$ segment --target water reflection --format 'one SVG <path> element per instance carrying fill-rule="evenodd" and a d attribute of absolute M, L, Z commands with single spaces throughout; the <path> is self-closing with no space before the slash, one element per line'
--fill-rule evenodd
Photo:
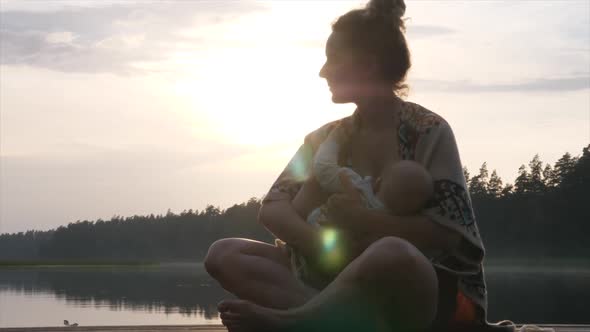
<path fill-rule="evenodd" d="M 66 268 L 0 269 L 0 327 L 19 326 L 60 326 L 65 318 L 86 325 L 194 324 L 219 324 L 216 305 L 221 299 L 231 296 L 206 274 L 202 265 L 166 265 L 154 268 Z M 488 267 L 486 271 L 489 294 L 489 321 L 509 319 L 519 323 L 555 323 L 590 324 L 590 318 L 587 314 L 588 300 L 590 296 L 590 269 L 525 269 L 509 267 Z"/>
<path fill-rule="evenodd" d="M 19 294 L 28 297 L 36 297 L 53 295 L 55 300 L 78 308 L 107 308 L 114 311 L 138 311 L 152 313 L 156 312 L 167 314 L 178 313 L 188 316 L 193 316 L 208 320 L 218 320 L 216 303 L 230 295 L 209 277 L 200 265 L 170 265 L 154 268 L 59 268 L 25 269 L 0 269 L 0 293 L 4 295 L 8 293 Z"/>
<path fill-rule="evenodd" d="M 519 323 L 558 324 L 590 324 L 590 319 L 588 308 L 590 296 L 590 268 L 586 267 L 579 268 L 571 267 L 546 267 L 524 268 L 509 266 L 495 266 L 486 269 L 486 275 L 488 291 L 489 320 L 494 321 L 509 319 Z"/>

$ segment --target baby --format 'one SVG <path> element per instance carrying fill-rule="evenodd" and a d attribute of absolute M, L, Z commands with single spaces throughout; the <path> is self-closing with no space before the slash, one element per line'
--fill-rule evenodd
<path fill-rule="evenodd" d="M 350 168 L 339 166 L 337 162 L 341 144 L 346 137 L 344 126 L 337 126 L 320 146 L 313 161 L 313 176 L 303 185 L 310 187 L 319 185 L 322 191 L 328 194 L 343 192 L 339 176 L 342 172 L 350 178 L 352 184 L 360 191 L 364 206 L 370 209 L 384 210 L 393 215 L 401 216 L 416 214 L 423 208 L 433 193 L 433 180 L 425 168 L 415 161 L 404 160 L 396 163 L 392 167 L 387 167 L 375 182 L 371 176 L 362 177 Z M 321 205 L 313 209 L 306 217 L 308 223 L 319 226 L 320 222 L 328 220 Z M 310 210 L 312 203 L 297 196 L 309 191 L 304 188 L 294 199 L 295 208 L 305 213 Z"/>
<path fill-rule="evenodd" d="M 343 251 L 345 247 L 340 246 L 338 238 L 347 235 L 351 230 L 328 227 L 331 223 L 326 214 L 325 203 L 330 194 L 343 192 L 343 188 L 339 174 L 343 173 L 348 176 L 353 186 L 359 190 L 363 205 L 369 209 L 382 210 L 392 215 L 402 216 L 416 214 L 422 209 L 433 194 L 433 181 L 429 173 L 417 162 L 406 160 L 398 162 L 391 167 L 387 167 L 375 181 L 369 176 L 362 177 L 350 168 L 338 166 L 338 156 L 343 142 L 347 140 L 347 129 L 343 124 L 334 129 L 320 146 L 315 155 L 312 165 L 312 174 L 292 201 L 293 207 L 308 223 L 318 227 L 326 225 L 322 230 L 324 252 L 319 256 L 314 258 L 315 263 L 311 265 L 307 258 L 296 252 L 291 258 L 291 262 L 297 274 L 305 274 L 308 280 L 323 280 L 322 275 L 338 273 L 347 263 L 351 256 Z"/>

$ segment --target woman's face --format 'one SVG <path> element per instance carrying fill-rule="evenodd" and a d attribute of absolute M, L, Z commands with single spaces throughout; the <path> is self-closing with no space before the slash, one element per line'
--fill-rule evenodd
<path fill-rule="evenodd" d="M 333 32 L 328 39 L 326 45 L 326 61 L 319 73 L 320 77 L 325 78 L 332 94 L 332 101 L 336 103 L 344 103 L 355 102 L 364 96 L 367 96 L 370 91 L 374 75 L 374 67 L 369 61 L 361 61 L 361 57 L 355 55 L 345 43 L 341 35 L 337 33 Z"/>

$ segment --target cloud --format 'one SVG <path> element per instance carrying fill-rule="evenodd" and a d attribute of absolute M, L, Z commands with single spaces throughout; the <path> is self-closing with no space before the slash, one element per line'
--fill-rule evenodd
<path fill-rule="evenodd" d="M 204 48 L 224 42 L 205 32 L 208 27 L 222 24 L 238 17 L 267 9 L 262 3 L 246 1 L 232 2 L 219 1 L 211 2 L 202 1 L 130 2 L 114 4 L 110 2 L 100 5 L 90 5 L 84 2 L 43 2 L 44 6 L 24 6 L 18 2 L 9 2 L 8 9 L 1 10 L 0 41 L 0 64 L 11 65 L 26 65 L 65 72 L 92 73 L 113 73 L 124 75 L 143 73 L 158 69 L 166 71 L 164 62 L 175 52 L 197 56 Z M 414 39 L 450 34 L 455 31 L 445 27 L 433 25 L 415 25 L 408 23 L 408 37 Z M 323 48 L 326 42 L 322 40 L 300 41 L 301 46 Z M 241 41 L 233 40 L 233 46 Z"/>
<path fill-rule="evenodd" d="M 409 37 L 413 39 L 416 38 L 421 38 L 435 36 L 446 35 L 455 33 L 455 30 L 445 27 L 441 26 L 429 25 L 417 25 L 407 24 L 407 33 Z"/>
<path fill-rule="evenodd" d="M 456 32 L 449 28 L 441 26 L 427 25 L 416 25 L 409 23 L 405 26 L 407 26 L 407 35 L 408 40 L 413 40 L 452 34 Z M 311 39 L 309 40 L 305 40 L 299 41 L 299 45 L 303 47 L 315 48 L 319 48 L 323 49 L 325 46 L 326 40 L 322 39 Z"/>
<path fill-rule="evenodd" d="M 225 165 L 234 160 L 259 151 L 256 147 L 232 144 L 203 139 L 200 139 L 180 148 L 164 147 L 151 144 L 130 144 L 120 147 L 74 142 L 58 145 L 59 149 L 44 153 L 32 153 L 22 154 L 0 155 L 2 166 L 12 170 L 23 170 L 28 169 L 27 165 L 39 165 L 38 170 L 44 174 L 59 174 L 64 175 L 93 173 L 98 174 L 122 171 L 138 174 L 151 175 L 153 171 L 173 173 L 198 166 L 203 167 Z M 1 176 L 12 174 L 9 172 Z"/>
<path fill-rule="evenodd" d="M 490 93 L 503 92 L 557 92 L 576 91 L 590 89 L 590 75 L 587 74 L 583 76 L 562 78 L 540 79 L 517 83 L 491 84 L 487 84 L 468 81 L 449 81 L 421 79 L 415 79 L 410 82 L 414 87 L 415 90 L 446 92 L 475 93 L 474 92 Z"/>
<path fill-rule="evenodd" d="M 49 11 L 25 11 L 21 10 L 1 11 L 0 40 L 1 55 L 0 64 L 17 65 L 21 64 L 67 72 L 84 72 L 88 73 L 105 72 L 120 74 L 132 74 L 147 70 L 138 63 L 152 63 L 166 60 L 173 51 L 198 51 L 202 46 L 202 40 L 181 33 L 185 29 L 219 24 L 238 16 L 265 9 L 261 4 L 252 2 L 206 2 L 202 1 L 176 2 L 133 3 L 96 7 L 56 7 Z"/>

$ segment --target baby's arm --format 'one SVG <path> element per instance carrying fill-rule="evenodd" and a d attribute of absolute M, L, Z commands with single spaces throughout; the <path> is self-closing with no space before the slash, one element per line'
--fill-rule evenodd
<path fill-rule="evenodd" d="M 324 191 L 320 186 L 317 180 L 314 176 L 310 176 L 296 195 L 292 201 L 292 205 L 295 210 L 302 218 L 306 219 L 312 210 L 324 203 L 328 199 L 329 194 Z"/>

